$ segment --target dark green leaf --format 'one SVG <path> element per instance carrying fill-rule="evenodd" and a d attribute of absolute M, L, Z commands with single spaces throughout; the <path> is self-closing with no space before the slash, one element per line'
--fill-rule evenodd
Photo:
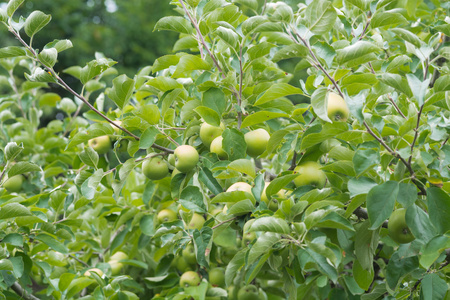
<path fill-rule="evenodd" d="M 441 189 L 436 187 L 432 187 L 427 190 L 428 208 L 429 216 L 438 232 L 438 233 L 443 234 L 450 230 L 450 217 L 449 219 L 450 211 L 450 196 L 445 191 Z"/>
<path fill-rule="evenodd" d="M 372 188 L 369 192 L 367 196 L 367 207 L 369 218 L 371 225 L 370 229 L 374 230 L 381 226 L 385 220 L 389 218 L 394 208 L 396 200 L 398 195 L 399 189 L 399 183 L 395 181 L 388 181 Z"/>

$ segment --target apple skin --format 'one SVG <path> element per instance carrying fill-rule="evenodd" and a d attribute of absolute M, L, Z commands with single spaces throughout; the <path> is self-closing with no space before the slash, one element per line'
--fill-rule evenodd
<path fill-rule="evenodd" d="M 195 167 L 199 160 L 199 155 L 196 149 L 193 147 L 189 145 L 183 145 L 178 147 L 177 147 L 174 152 L 175 160 L 175 166 L 180 172 L 185 173 L 189 172 L 190 171 Z"/>
<path fill-rule="evenodd" d="M 152 158 L 145 160 L 142 165 L 142 170 L 145 176 L 150 179 L 153 180 L 158 180 L 166 177 L 169 173 L 168 165 L 167 164 L 164 160 L 159 157 L 152 157 Z"/>
<path fill-rule="evenodd" d="M 113 129 L 115 134 L 120 134 L 121 129 L 120 129 L 117 127 L 111 124 L 111 126 Z M 114 120 L 116 121 L 113 121 L 113 123 L 121 127 L 122 127 L 122 121 L 118 120 Z"/>
<path fill-rule="evenodd" d="M 218 155 L 219 159 L 224 160 L 228 159 L 228 154 L 224 151 L 222 143 L 223 143 L 223 137 L 221 136 L 219 136 L 215 138 L 210 145 L 210 152 L 215 153 Z"/>
<path fill-rule="evenodd" d="M 211 269 L 208 273 L 209 277 L 209 283 L 214 287 L 225 287 L 225 272 L 223 268 L 222 268 L 219 267 Z"/>
<path fill-rule="evenodd" d="M 324 172 L 320 168 L 320 164 L 310 161 L 302 164 L 298 166 L 293 170 L 299 174 L 294 180 L 294 183 L 297 187 L 307 185 L 313 185 L 320 189 L 324 187 L 326 182 L 326 176 Z"/>
<path fill-rule="evenodd" d="M 261 197 L 261 201 L 265 202 L 270 210 L 275 211 L 278 209 L 278 200 L 276 199 L 271 199 L 270 202 L 266 194 L 266 189 L 270 182 L 265 182 L 265 186 L 262 193 Z M 285 197 L 286 190 L 282 189 L 278 191 L 276 195 L 281 199 L 285 199 L 286 195 Z"/>
<path fill-rule="evenodd" d="M 185 261 L 190 265 L 194 265 L 197 264 L 196 254 L 195 252 L 195 248 L 191 243 L 187 245 L 185 249 L 182 250 L 182 256 Z"/>
<path fill-rule="evenodd" d="M 191 270 L 191 267 L 182 256 L 178 256 L 174 258 L 173 264 L 179 272 L 183 273 L 187 271 Z"/>
<path fill-rule="evenodd" d="M 203 144 L 207 147 L 210 147 L 211 144 L 214 139 L 221 135 L 225 128 L 224 124 L 222 123 L 221 122 L 220 127 L 211 125 L 205 122 L 201 125 L 200 129 L 200 133 L 199 134 Z"/>
<path fill-rule="evenodd" d="M 233 184 L 225 191 L 227 192 L 238 191 L 242 191 L 247 192 L 251 194 L 252 194 L 252 186 L 249 184 L 245 182 L 237 182 Z"/>
<path fill-rule="evenodd" d="M 162 209 L 157 215 L 157 219 L 159 224 L 160 224 L 177 220 L 178 218 L 176 212 L 170 209 Z"/>
<path fill-rule="evenodd" d="M 120 274 L 121 271 L 124 265 L 116 260 L 111 260 L 107 262 L 110 265 L 111 269 L 111 274 L 114 276 Z"/>
<path fill-rule="evenodd" d="M 328 95 L 327 113 L 329 118 L 334 122 L 336 121 L 340 121 L 344 122 L 348 120 L 349 114 L 349 109 L 344 99 L 339 95 L 331 92 Z"/>
<path fill-rule="evenodd" d="M 256 286 L 249 284 L 251 285 L 247 285 L 240 288 L 238 293 L 237 295 L 237 299 L 240 300 L 256 300 L 260 299 L 258 289 Z"/>
<path fill-rule="evenodd" d="M 188 271 L 184 273 L 183 273 L 180 278 L 180 287 L 184 288 L 193 286 L 197 286 L 199 285 L 201 281 L 200 277 L 197 272 L 192 271 Z"/>
<path fill-rule="evenodd" d="M 406 223 L 405 215 L 407 209 L 401 208 L 394 211 L 391 215 L 388 222 L 388 232 L 390 237 L 396 242 L 400 244 L 406 244 L 412 242 L 415 238 L 408 227 Z"/>
<path fill-rule="evenodd" d="M 270 136 L 268 132 L 264 129 L 261 128 L 256 130 L 248 132 L 244 135 L 245 141 L 247 145 L 247 154 L 252 157 L 256 157 L 260 155 L 266 150 Z"/>
<path fill-rule="evenodd" d="M 195 213 L 194 214 L 192 218 L 186 228 L 189 229 L 196 229 L 200 230 L 205 222 L 205 221 L 204 217 L 199 214 Z"/>
<path fill-rule="evenodd" d="M 87 277 L 91 276 L 92 271 L 93 272 L 97 273 L 100 277 L 102 277 L 104 273 L 103 272 L 103 271 L 97 268 L 92 268 L 88 270 L 84 273 L 84 276 L 88 276 Z"/>
<path fill-rule="evenodd" d="M 9 192 L 20 192 L 22 188 L 22 186 L 24 179 L 22 175 L 16 175 L 7 179 L 3 184 L 3 188 L 4 188 Z"/>
<path fill-rule="evenodd" d="M 115 260 L 117 261 L 124 260 L 128 259 L 129 257 L 127 254 L 121 251 L 117 251 L 117 252 L 113 254 L 110 258 L 110 261 Z"/>
<path fill-rule="evenodd" d="M 89 140 L 88 143 L 88 145 L 94 149 L 98 154 L 104 154 L 108 152 L 111 148 L 112 146 L 111 141 L 109 136 L 105 135 L 104 136 L 100 136 Z"/>

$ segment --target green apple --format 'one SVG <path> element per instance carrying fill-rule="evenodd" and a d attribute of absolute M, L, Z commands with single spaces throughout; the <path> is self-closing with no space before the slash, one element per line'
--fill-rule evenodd
<path fill-rule="evenodd" d="M 266 150 L 270 136 L 268 132 L 264 129 L 261 128 L 256 130 L 248 132 L 244 135 L 245 141 L 247 145 L 247 154 L 252 157 L 256 157 L 260 155 Z"/>
<path fill-rule="evenodd" d="M 222 123 L 218 126 L 214 126 L 205 122 L 201 125 L 200 130 L 200 138 L 205 146 L 209 147 L 214 139 L 219 136 L 221 135 L 225 128 L 224 124 Z"/>
<path fill-rule="evenodd" d="M 159 224 L 160 224 L 177 220 L 178 218 L 176 212 L 170 209 L 162 209 L 157 215 L 157 219 Z"/>
<path fill-rule="evenodd" d="M 224 247 L 226 248 L 221 248 L 220 253 L 220 257 L 221 261 L 225 264 L 227 264 L 231 261 L 238 251 L 238 249 L 234 247 Z"/>
<path fill-rule="evenodd" d="M 197 264 L 196 254 L 195 251 L 195 247 L 191 244 L 193 243 L 189 243 L 182 251 L 182 256 L 186 262 L 190 265 L 194 265 Z"/>
<path fill-rule="evenodd" d="M 296 167 L 294 171 L 300 175 L 294 179 L 294 183 L 297 187 L 307 185 L 312 185 L 320 189 L 324 187 L 327 179 L 325 173 L 320 169 L 321 165 L 313 161 L 309 161 L 302 164 Z"/>
<path fill-rule="evenodd" d="M 265 182 L 265 186 L 262 193 L 261 197 L 261 201 L 265 202 L 270 210 L 275 211 L 278 209 L 278 200 L 273 198 L 269 200 L 266 194 L 266 189 L 270 182 Z M 286 197 L 286 191 L 283 189 L 282 189 L 278 191 L 276 195 L 280 199 L 285 199 Z"/>
<path fill-rule="evenodd" d="M 201 281 L 200 277 L 197 272 L 192 271 L 188 271 L 184 273 L 183 273 L 180 278 L 180 287 L 184 288 L 193 286 L 197 286 L 199 285 Z"/>
<path fill-rule="evenodd" d="M 196 149 L 193 147 L 189 145 L 183 145 L 178 147 L 177 147 L 174 152 L 175 160 L 175 166 L 180 172 L 185 173 L 189 172 L 190 171 L 195 167 L 199 160 L 199 155 Z"/>
<path fill-rule="evenodd" d="M 115 133 L 116 134 L 120 134 L 121 129 L 120 129 L 117 127 L 111 124 L 111 126 L 113 129 Z M 122 121 L 118 120 L 114 120 L 116 121 L 113 121 L 113 123 L 121 127 L 122 127 Z"/>
<path fill-rule="evenodd" d="M 161 179 L 165 177 L 169 174 L 169 171 L 167 163 L 162 159 L 160 157 L 156 156 L 151 158 L 144 161 L 142 165 L 142 170 L 145 176 L 150 179 L 153 180 L 157 180 Z"/>
<path fill-rule="evenodd" d="M 215 153 L 218 155 L 219 159 L 226 160 L 228 157 L 228 155 L 224 150 L 222 145 L 223 141 L 223 137 L 221 136 L 217 136 L 212 142 L 210 146 L 210 152 Z"/>
<path fill-rule="evenodd" d="M 225 270 L 222 268 L 219 267 L 211 269 L 208 273 L 209 277 L 209 283 L 214 287 L 225 287 Z"/>
<path fill-rule="evenodd" d="M 205 221 L 204 217 L 199 214 L 195 213 L 194 213 L 192 218 L 189 223 L 188 225 L 187 223 L 187 229 L 196 229 L 200 230 L 205 222 Z"/>
<path fill-rule="evenodd" d="M 100 136 L 89 140 L 88 143 L 88 145 L 94 149 L 98 154 L 104 154 L 108 152 L 111 148 L 112 146 L 111 141 L 109 136 L 105 135 L 104 136 Z"/>
<path fill-rule="evenodd" d="M 110 258 L 110 260 L 117 260 L 115 261 L 125 260 L 129 258 L 129 256 L 125 253 L 121 251 L 118 251 L 114 253 Z"/>
<path fill-rule="evenodd" d="M 400 244 L 404 244 L 412 242 L 415 238 L 407 225 L 405 215 L 406 213 L 406 209 L 402 208 L 394 211 L 391 215 L 388 222 L 388 232 L 390 237 L 396 242 Z"/>
<path fill-rule="evenodd" d="M 24 179 L 22 175 L 16 175 L 9 178 L 3 183 L 3 187 L 9 192 L 20 192 L 22 188 L 22 186 Z"/>
<path fill-rule="evenodd" d="M 174 154 L 169 154 L 167 159 L 169 164 L 174 167 L 175 167 L 175 158 Z"/>
<path fill-rule="evenodd" d="M 341 121 L 345 122 L 348 119 L 349 115 L 349 109 L 344 99 L 339 95 L 335 93 L 331 92 L 328 95 L 327 113 L 329 118 L 334 122 L 337 121 Z"/>
<path fill-rule="evenodd" d="M 175 257 L 174 261 L 173 265 L 174 264 L 176 268 L 179 272 L 183 273 L 187 271 L 191 270 L 191 267 L 182 256 L 179 256 Z"/>
<path fill-rule="evenodd" d="M 121 271 L 123 267 L 123 264 L 116 260 L 112 260 L 108 261 L 109 266 L 110 264 L 111 270 L 111 274 L 114 276 L 120 274 Z"/>
<path fill-rule="evenodd" d="M 97 268 L 90 268 L 92 269 L 88 269 L 83 275 L 88 277 L 92 275 L 90 274 L 95 272 L 98 276 L 102 277 L 104 273 L 103 272 L 103 271 Z"/>
<path fill-rule="evenodd" d="M 252 186 L 249 184 L 245 182 L 237 182 L 233 184 L 225 191 L 227 192 L 238 191 L 242 191 L 247 192 L 251 194 L 252 194 Z"/>
<path fill-rule="evenodd" d="M 118 145 L 116 147 L 116 151 L 120 153 L 126 152 L 128 148 L 129 140 L 127 139 L 121 139 L 118 143 Z"/>
<path fill-rule="evenodd" d="M 242 287 L 239 290 L 237 297 L 238 300 L 256 300 L 260 299 L 258 289 L 256 286 L 250 284 Z"/>

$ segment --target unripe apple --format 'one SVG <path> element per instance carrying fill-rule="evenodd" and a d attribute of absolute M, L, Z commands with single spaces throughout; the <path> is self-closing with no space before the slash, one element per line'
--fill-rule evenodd
<path fill-rule="evenodd" d="M 199 155 L 196 149 L 193 147 L 189 145 L 184 145 L 177 147 L 174 152 L 175 160 L 175 167 L 181 172 L 186 173 L 190 171 L 195 167 L 199 160 Z"/>
<path fill-rule="evenodd" d="M 238 191 L 242 191 L 247 192 L 251 194 L 252 194 L 252 186 L 249 184 L 245 182 L 237 182 L 233 184 L 225 191 L 227 192 Z"/>
<path fill-rule="evenodd" d="M 267 186 L 271 183 L 269 182 L 265 182 L 265 186 L 262 193 L 261 197 L 261 201 L 266 203 L 269 209 L 273 211 L 276 211 L 278 208 L 278 200 L 276 199 L 271 199 L 270 202 L 266 194 L 266 192 Z M 284 199 L 286 191 L 283 189 L 282 189 L 278 191 L 276 195 L 281 199 Z"/>
<path fill-rule="evenodd" d="M 22 175 L 16 175 L 9 178 L 3 183 L 3 187 L 9 192 L 20 192 L 22 188 L 22 186 L 24 179 Z"/>
<path fill-rule="evenodd" d="M 191 267 L 182 256 L 176 256 L 173 263 L 178 271 L 182 273 L 187 272 L 185 271 L 191 270 Z"/>
<path fill-rule="evenodd" d="M 209 283 L 214 287 L 225 287 L 225 272 L 223 268 L 222 268 L 219 267 L 211 269 L 208 273 L 209 277 Z"/>
<path fill-rule="evenodd" d="M 242 287 L 239 290 L 237 297 L 238 300 L 258 300 L 260 299 L 258 289 L 256 286 L 250 284 Z"/>
<path fill-rule="evenodd" d="M 160 224 L 177 220 L 178 218 L 176 212 L 170 209 L 162 209 L 157 215 L 157 219 L 159 224 Z"/>
<path fill-rule="evenodd" d="M 247 145 L 247 154 L 252 157 L 256 157 L 260 155 L 266 150 L 270 136 L 268 132 L 264 129 L 261 128 L 256 130 L 248 132 L 244 135 L 245 141 Z"/>
<path fill-rule="evenodd" d="M 204 217 L 199 214 L 195 213 L 194 213 L 192 218 L 186 228 L 189 229 L 196 229 L 200 230 L 205 222 L 205 221 Z"/>
<path fill-rule="evenodd" d="M 326 176 L 324 172 L 320 169 L 320 165 L 315 162 L 310 161 L 302 164 L 296 167 L 294 171 L 300 175 L 294 179 L 294 183 L 297 187 L 307 185 L 312 185 L 320 189 L 324 187 L 326 182 Z"/>
<path fill-rule="evenodd" d="M 390 237 L 395 241 L 400 244 L 404 244 L 412 242 L 415 238 L 406 223 L 406 219 L 405 217 L 406 213 L 406 209 L 402 208 L 394 211 L 391 215 L 388 222 L 388 232 Z"/>
<path fill-rule="evenodd" d="M 205 122 L 201 125 L 200 130 L 200 138 L 205 146 L 209 147 L 214 139 L 219 136 L 221 135 L 225 128 L 224 124 L 222 123 L 221 122 L 220 127 L 211 125 Z"/>
<path fill-rule="evenodd" d="M 98 276 L 102 277 L 104 275 L 103 271 L 97 268 L 92 268 L 88 270 L 84 273 L 84 276 L 88 276 L 87 277 L 91 276 L 91 273 L 96 272 Z"/>
<path fill-rule="evenodd" d="M 329 118 L 334 122 L 337 121 L 341 121 L 345 122 L 348 119 L 349 115 L 349 109 L 344 99 L 339 95 L 335 93 L 331 92 L 328 95 L 327 113 Z"/>
<path fill-rule="evenodd" d="M 181 277 L 180 278 L 180 287 L 184 288 L 193 286 L 197 286 L 200 284 L 201 280 L 200 276 L 196 272 L 192 271 L 188 271 L 184 273 L 183 273 Z"/>
<path fill-rule="evenodd" d="M 219 159 L 225 160 L 228 158 L 228 154 L 224 151 L 222 143 L 223 143 L 223 137 L 221 136 L 219 136 L 215 138 L 210 145 L 210 152 L 215 153 L 218 155 Z"/>
<path fill-rule="evenodd" d="M 183 258 L 188 264 L 193 265 L 197 264 L 196 254 L 195 252 L 195 248 L 191 243 L 187 245 L 185 249 L 182 250 L 182 256 Z"/>
<path fill-rule="evenodd" d="M 115 261 L 125 260 L 129 258 L 129 256 L 125 253 L 121 251 L 118 251 L 114 253 L 110 258 L 110 260 L 117 260 Z"/>
<path fill-rule="evenodd" d="M 109 136 L 105 135 L 104 136 L 100 136 L 89 140 L 88 143 L 88 145 L 94 149 L 98 154 L 104 154 L 108 152 L 111 148 L 112 146 L 111 141 Z"/>
<path fill-rule="evenodd" d="M 116 260 L 111 260 L 107 262 L 110 265 L 111 269 L 111 274 L 114 275 L 118 275 L 121 271 L 124 265 Z"/>
<path fill-rule="evenodd" d="M 117 127 L 111 124 L 111 126 L 113 129 L 115 133 L 116 134 L 120 134 L 121 129 L 120 129 Z M 113 123 L 119 126 L 122 126 L 122 121 L 118 120 L 114 120 L 116 121 L 113 121 Z"/>
<path fill-rule="evenodd" d="M 161 179 L 165 177 L 169 174 L 169 171 L 167 163 L 165 161 L 159 157 L 152 157 L 152 158 L 145 160 L 142 165 L 142 170 L 145 176 L 150 179 L 153 180 L 157 180 Z"/>

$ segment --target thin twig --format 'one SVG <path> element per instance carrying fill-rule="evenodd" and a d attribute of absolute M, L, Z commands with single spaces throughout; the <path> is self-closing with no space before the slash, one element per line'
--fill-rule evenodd
<path fill-rule="evenodd" d="M 371 19 L 369 19 L 366 24 L 365 27 L 358 40 L 362 40 L 364 37 L 369 25 L 370 25 Z"/>
<path fill-rule="evenodd" d="M 243 66 L 242 62 L 243 58 L 242 51 L 242 45 L 239 46 L 240 50 L 239 56 L 240 72 L 239 91 L 239 96 L 237 100 L 237 103 L 240 109 L 242 100 L 243 80 Z M 242 121 L 242 113 L 240 110 L 237 112 L 238 120 L 238 129 L 240 129 Z"/>
<path fill-rule="evenodd" d="M 415 132 L 414 138 L 412 143 L 411 144 L 411 154 L 408 160 L 408 162 L 410 165 L 412 160 L 413 154 L 413 152 L 415 144 L 416 143 L 419 132 L 419 127 L 420 123 L 421 115 L 423 111 L 424 105 L 422 105 L 418 113 L 416 126 L 414 130 Z"/>
<path fill-rule="evenodd" d="M 90 265 L 78 258 L 72 255 L 69 255 L 69 257 L 74 259 L 85 266 L 86 267 L 90 267 Z"/>
<path fill-rule="evenodd" d="M 405 119 L 407 119 L 407 118 L 400 109 L 397 105 L 392 98 L 390 94 L 388 94 L 387 97 L 392 104 L 400 115 Z"/>
<path fill-rule="evenodd" d="M 40 300 L 40 299 L 29 293 L 17 282 L 15 282 L 11 287 L 11 288 L 15 293 L 21 297 L 26 300 Z"/>
<path fill-rule="evenodd" d="M 233 218 L 223 221 L 212 227 L 211 229 L 213 229 L 213 230 L 219 227 L 224 224 L 232 221 L 236 219 L 237 219 L 237 217 L 233 217 Z"/>

